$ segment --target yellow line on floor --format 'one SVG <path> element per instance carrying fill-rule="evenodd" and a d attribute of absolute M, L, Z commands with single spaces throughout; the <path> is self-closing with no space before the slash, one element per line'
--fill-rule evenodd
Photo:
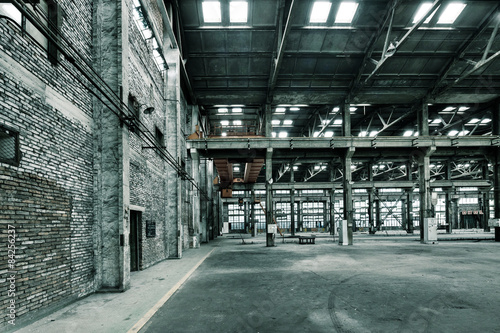
<path fill-rule="evenodd" d="M 193 273 L 205 260 L 207 258 L 212 254 L 216 248 L 214 248 L 197 263 L 185 276 L 164 295 L 145 315 L 126 333 L 131 333 L 138 332 L 151 318 L 168 300 L 182 285 Z"/>

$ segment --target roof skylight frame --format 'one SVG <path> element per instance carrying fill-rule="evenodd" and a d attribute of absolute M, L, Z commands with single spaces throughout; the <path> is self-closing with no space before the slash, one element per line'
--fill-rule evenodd
<path fill-rule="evenodd" d="M 229 20 L 231 24 L 244 24 L 248 23 L 248 19 L 249 7 L 248 1 L 235 0 L 229 2 Z"/>
<path fill-rule="evenodd" d="M 446 5 L 446 7 L 440 16 L 437 22 L 437 24 L 454 24 L 467 5 L 466 3 L 455 1 L 457 2 L 450 2 L 450 3 Z"/>
<path fill-rule="evenodd" d="M 334 23 L 337 24 L 351 24 L 357 12 L 359 5 L 359 3 L 355 1 L 344 1 L 340 3 L 335 19 Z"/>
<path fill-rule="evenodd" d="M 211 24 L 222 23 L 221 3 L 220 1 L 210 0 L 205 0 L 201 2 L 203 3 L 202 4 L 203 22 L 206 23 Z"/>
<path fill-rule="evenodd" d="M 309 23 L 312 24 L 325 24 L 328 20 L 330 13 L 332 5 L 332 1 L 326 1 L 320 0 L 314 2 L 311 11 L 309 18 Z"/>

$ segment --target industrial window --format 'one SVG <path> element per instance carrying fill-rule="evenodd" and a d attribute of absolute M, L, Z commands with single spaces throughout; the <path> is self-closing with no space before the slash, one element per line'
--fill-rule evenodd
<path fill-rule="evenodd" d="M 50 62 L 55 65 L 58 59 L 58 50 L 55 42 L 50 40 L 37 28 L 9 1 L 0 0 L 0 16 L 6 17 L 18 24 L 22 29 L 23 33 L 25 32 L 33 38 L 43 49 L 47 51 L 47 55 Z M 34 1 L 29 1 L 38 20 L 42 24 L 43 28 L 49 30 L 53 35 L 57 36 L 62 23 L 62 12 L 57 2 L 53 0 L 32 0 Z"/>
<path fill-rule="evenodd" d="M 162 75 L 168 67 L 166 63 L 161 45 L 158 41 L 157 37 L 154 33 L 148 20 L 147 12 L 142 4 L 140 0 L 134 0 L 133 2 L 134 6 L 133 17 L 137 27 L 139 30 L 144 40 L 147 42 L 151 39 L 152 51 L 153 59 L 157 67 Z"/>
<path fill-rule="evenodd" d="M 230 224 L 230 230 L 241 230 L 245 229 L 244 223 L 245 221 L 245 210 L 237 204 L 228 204 L 228 221 Z"/>
<path fill-rule="evenodd" d="M 164 146 L 164 136 L 160 129 L 157 127 L 155 127 L 155 138 L 158 144 L 162 147 Z"/>
<path fill-rule="evenodd" d="M 246 23 L 248 19 L 248 3 L 245 1 L 231 1 L 230 4 L 230 22 L 233 23 Z"/>
<path fill-rule="evenodd" d="M 358 7 L 358 3 L 354 2 L 342 2 L 339 7 L 335 20 L 335 23 L 342 24 L 350 24 L 352 21 L 356 13 Z"/>
<path fill-rule="evenodd" d="M 21 155 L 19 144 L 19 133 L 17 132 L 2 126 L 0 126 L 0 162 L 18 166 L 20 161 Z"/>
<path fill-rule="evenodd" d="M 313 5 L 312 10 L 310 16 L 310 23 L 326 23 L 328 18 L 331 6 L 331 2 L 327 1 L 316 1 Z"/>

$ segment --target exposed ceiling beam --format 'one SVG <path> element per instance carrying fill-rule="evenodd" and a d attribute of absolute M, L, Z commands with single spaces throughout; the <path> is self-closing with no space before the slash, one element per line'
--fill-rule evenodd
<path fill-rule="evenodd" d="M 272 95 L 276 85 L 277 79 L 278 74 L 281 67 L 282 60 L 283 58 L 285 45 L 291 28 L 291 21 L 292 15 L 294 8 L 295 0 L 292 0 L 290 6 L 287 18 L 286 20 L 285 29 L 279 41 L 278 53 L 275 59 L 273 59 L 272 64 L 271 75 L 269 79 L 268 88 L 267 99 L 266 103 L 272 103 Z M 277 31 L 281 31 L 281 27 L 279 23 L 278 24 Z"/>
<path fill-rule="evenodd" d="M 441 4 L 444 0 L 436 0 L 432 5 L 431 9 L 427 13 L 409 29 L 403 37 L 393 45 L 391 43 L 391 53 L 382 58 L 377 64 L 375 69 L 372 72 L 366 79 L 365 82 L 369 81 L 381 68 L 392 55 L 396 53 L 398 48 L 408 40 L 409 38 L 424 22 Z M 386 44 L 387 48 L 390 46 Z M 387 32 L 390 33 L 390 30 Z"/>
<path fill-rule="evenodd" d="M 429 99 L 433 99 L 442 93 L 439 89 L 450 73 L 456 64 L 463 59 L 467 50 L 470 46 L 476 39 L 480 35 L 489 27 L 492 20 L 497 19 L 500 11 L 500 4 L 498 4 L 485 19 L 476 31 L 463 43 L 461 47 L 458 51 L 455 56 L 445 68 L 442 73 L 443 73 L 434 85 L 430 88 L 425 100 Z M 473 57 L 475 55 L 469 55 Z"/>

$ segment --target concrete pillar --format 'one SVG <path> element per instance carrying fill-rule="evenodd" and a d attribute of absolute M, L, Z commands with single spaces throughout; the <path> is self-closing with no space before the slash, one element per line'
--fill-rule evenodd
<path fill-rule="evenodd" d="M 432 212 L 431 190 L 430 185 L 430 157 L 435 150 L 435 147 L 431 147 L 421 154 L 418 159 L 419 171 L 419 184 L 420 206 L 420 237 L 421 241 L 424 241 L 424 228 L 426 228 L 427 218 L 433 217 Z"/>
<path fill-rule="evenodd" d="M 206 190 L 208 197 L 206 206 L 207 208 L 207 226 L 208 240 L 213 240 L 215 235 L 214 232 L 214 200 L 213 202 L 214 194 L 213 196 L 214 190 L 213 180 L 214 178 L 214 167 L 213 160 L 208 159 L 205 161 L 206 165 L 207 174 L 206 179 Z"/>
<path fill-rule="evenodd" d="M 294 178 L 294 173 L 293 164 L 294 163 L 290 164 L 290 183 L 292 184 L 292 188 L 290 190 L 290 219 L 291 223 L 290 226 L 291 232 L 291 236 L 295 236 L 295 190 L 294 185 L 293 185 L 295 181 Z"/>
<path fill-rule="evenodd" d="M 373 188 L 372 188 L 368 190 L 368 212 L 369 230 L 369 234 L 375 234 L 376 232 L 375 224 L 374 211 L 374 206 L 375 196 L 374 192 L 377 191 Z"/>
<path fill-rule="evenodd" d="M 302 231 L 303 229 L 303 224 L 301 210 L 302 212 L 302 201 L 299 199 L 297 203 L 297 222 L 299 231 Z"/>
<path fill-rule="evenodd" d="M 494 218 L 500 218 L 500 158 L 498 148 L 493 151 L 494 158 L 492 159 L 493 169 L 493 185 L 494 207 Z M 500 134 L 500 101 L 492 112 L 492 135 L 499 136 Z M 495 241 L 500 242 L 500 227 L 495 227 Z"/>
<path fill-rule="evenodd" d="M 252 237 L 256 237 L 257 233 L 256 221 L 255 214 L 255 191 L 252 185 L 251 194 L 251 200 L 250 204 L 251 214 L 250 212 L 251 219 Z"/>
<path fill-rule="evenodd" d="M 374 197 L 375 211 L 375 230 L 380 232 L 382 223 L 381 219 L 380 200 L 380 198 L 376 197 L 375 199 Z M 376 191 L 377 194 L 378 192 L 378 190 L 374 190 Z"/>
<path fill-rule="evenodd" d="M 353 231 L 355 227 L 353 219 L 353 210 L 352 187 L 352 172 L 351 168 L 352 162 L 352 157 L 355 151 L 355 147 L 351 147 L 347 149 L 344 160 L 344 169 L 343 188 L 344 210 L 344 218 L 347 222 L 348 241 L 348 245 L 353 245 Z"/>
<path fill-rule="evenodd" d="M 273 227 L 277 226 L 276 225 L 273 220 L 273 204 L 272 181 L 273 183 L 272 174 L 272 159 L 273 149 L 268 147 L 266 154 L 266 168 L 265 172 L 266 176 L 265 181 L 266 179 L 266 246 L 271 247 L 275 245 L 275 232 L 269 232 L 269 226 Z"/>
<path fill-rule="evenodd" d="M 350 108 L 350 104 L 348 103 L 343 103 L 340 107 L 340 111 L 342 112 L 343 120 L 342 126 L 343 132 L 343 136 L 351 136 L 351 121 Z"/>
<path fill-rule="evenodd" d="M 206 197 L 199 193 L 199 198 L 198 196 L 200 213 L 199 226 L 198 233 L 195 228 L 195 235 L 193 236 L 198 236 L 201 243 L 205 243 L 208 242 L 208 202 Z M 199 169 L 199 178 L 197 182 L 200 186 L 201 190 L 206 192 L 208 189 L 206 185 L 207 183 L 207 166 L 206 161 L 200 161 L 199 164 L 200 168 Z"/>
<path fill-rule="evenodd" d="M 445 214 L 446 223 L 448 224 L 447 231 L 447 233 L 451 234 L 453 230 L 454 226 L 453 221 L 454 223 L 454 217 L 457 213 L 456 208 L 456 200 L 454 197 L 454 192 L 455 192 L 454 188 L 450 189 L 445 190 L 445 205 L 446 209 Z"/>
<path fill-rule="evenodd" d="M 429 122 L 428 124 L 429 114 L 428 107 L 427 103 L 424 103 L 421 107 L 419 112 L 417 114 L 417 123 L 419 134 L 419 136 L 428 136 L 429 134 Z"/>
<path fill-rule="evenodd" d="M 331 187 L 333 188 L 329 189 L 330 198 L 329 203 L 329 215 L 330 229 L 330 233 L 331 235 L 335 235 L 335 211 L 334 207 L 335 201 L 335 188 Z"/>
<path fill-rule="evenodd" d="M 407 199 L 403 197 L 401 200 L 401 206 L 402 224 L 402 230 L 407 230 L 408 219 L 407 208 Z"/>
<path fill-rule="evenodd" d="M 404 190 L 406 191 L 407 201 L 406 199 L 407 209 L 408 218 L 407 225 L 407 233 L 409 234 L 413 234 L 414 230 L 413 215 L 413 187 L 412 189 Z"/>
<path fill-rule="evenodd" d="M 489 201 L 490 197 L 489 195 L 490 193 L 490 189 L 488 188 L 483 188 L 485 189 L 480 189 L 482 194 L 482 199 L 483 205 L 482 209 L 483 213 L 483 221 L 484 231 L 489 233 L 490 229 L 490 228 L 488 224 L 490 213 Z M 485 180 L 489 180 L 489 172 L 488 161 L 486 160 L 487 161 L 483 161 L 482 168 L 482 178 Z"/>
<path fill-rule="evenodd" d="M 196 240 L 192 240 L 194 245 L 199 244 L 200 239 L 201 217 L 201 206 L 200 193 L 197 189 L 193 187 L 192 194 L 191 202 L 192 214 L 192 220 L 189 224 L 190 231 L 189 229 L 190 237 L 196 238 Z M 200 185 L 200 162 L 199 155 L 196 149 L 190 149 L 192 166 L 192 177 L 196 184 Z"/>
<path fill-rule="evenodd" d="M 96 241 L 95 245 L 96 275 L 97 289 L 105 290 L 122 291 L 128 289 L 130 281 L 129 220 L 129 144 L 128 129 L 111 110 L 95 98 L 93 102 L 94 131 L 94 167 L 96 175 L 94 183 L 94 209 L 96 224 Z M 101 0 L 94 3 L 94 57 L 99 60 L 94 64 L 95 69 L 120 100 L 114 102 L 127 104 L 128 94 L 128 29 L 121 29 L 128 26 L 128 10 L 124 1 L 110 0 Z"/>
<path fill-rule="evenodd" d="M 269 138 L 272 137 L 272 109 L 270 104 L 266 104 L 265 106 L 264 115 L 265 113 L 264 122 L 264 133 L 265 137 Z"/>

